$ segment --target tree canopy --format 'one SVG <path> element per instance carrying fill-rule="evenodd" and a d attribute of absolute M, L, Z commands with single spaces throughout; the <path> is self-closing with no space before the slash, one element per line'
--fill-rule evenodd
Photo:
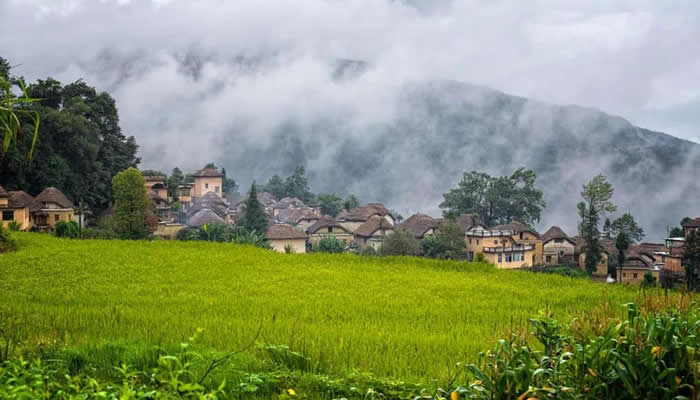
<path fill-rule="evenodd" d="M 585 266 L 590 275 L 595 271 L 602 256 L 602 247 L 600 243 L 600 239 L 601 235 L 599 225 L 601 218 L 608 214 L 616 211 L 616 207 L 611 200 L 614 191 L 612 186 L 604 175 L 598 175 L 588 183 L 584 185 L 581 194 L 583 201 L 578 203 L 577 208 L 581 219 L 578 226 L 580 235 L 582 236 L 586 244 L 585 257 Z"/>
<path fill-rule="evenodd" d="M 257 198 L 257 190 L 255 182 L 253 182 L 247 199 L 246 199 L 243 210 L 242 220 L 240 221 L 240 225 L 245 228 L 249 232 L 254 232 L 260 234 L 265 234 L 268 224 L 267 216 L 262 205 Z"/>
<path fill-rule="evenodd" d="M 632 241 L 639 242 L 644 238 L 645 234 L 643 229 L 639 227 L 633 216 L 629 213 L 625 213 L 620 217 L 614 220 L 611 224 L 611 232 L 612 236 L 617 237 L 620 233 L 624 233 L 627 238 Z"/>
<path fill-rule="evenodd" d="M 505 224 L 517 220 L 529 225 L 540 220 L 542 211 L 546 205 L 543 199 L 543 192 L 535 187 L 536 175 L 534 171 L 524 168 L 519 168 L 510 176 L 493 177 L 485 173 L 474 171 L 465 174 L 456 188 L 452 189 L 443 195 L 444 199 L 440 206 L 443 210 L 443 216 L 452 220 L 462 214 L 469 213 L 479 215 L 486 225 Z"/>
<path fill-rule="evenodd" d="M 342 211 L 343 207 L 343 199 L 336 195 L 337 194 L 319 194 L 317 197 L 317 201 L 319 205 L 321 213 L 324 215 L 335 217 Z"/>
<path fill-rule="evenodd" d="M 149 233 L 147 225 L 147 218 L 151 212 L 151 203 L 147 196 L 144 180 L 142 175 L 137 169 L 132 167 L 120 172 L 113 177 L 112 182 L 114 197 L 114 205 L 113 226 L 118 236 L 123 239 L 141 239 L 147 237 Z"/>

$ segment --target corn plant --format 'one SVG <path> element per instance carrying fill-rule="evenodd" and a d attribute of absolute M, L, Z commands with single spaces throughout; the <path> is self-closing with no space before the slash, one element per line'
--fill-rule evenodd
<path fill-rule="evenodd" d="M 38 99 L 30 98 L 26 91 L 26 87 L 22 79 L 13 80 L 21 90 L 22 96 L 16 97 L 12 91 L 13 84 L 8 77 L 0 76 L 0 132 L 2 132 L 2 155 L 4 156 L 12 143 L 16 143 L 22 137 L 22 125 L 21 121 L 22 117 L 26 117 L 33 123 L 34 129 L 28 155 L 29 160 L 33 157 L 33 153 L 38 136 L 39 122 L 39 112 L 26 109 L 26 105 L 38 101 Z"/>

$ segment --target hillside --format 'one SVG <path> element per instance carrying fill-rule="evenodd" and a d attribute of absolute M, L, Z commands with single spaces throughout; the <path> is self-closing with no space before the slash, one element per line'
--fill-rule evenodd
<path fill-rule="evenodd" d="M 0 256 L 0 322 L 15 321 L 19 334 L 30 343 L 58 342 L 71 346 L 92 346 L 88 357 L 121 357 L 115 352 L 96 351 L 97 347 L 119 342 L 176 345 L 202 327 L 201 343 L 221 351 L 242 348 L 254 335 L 261 319 L 263 323 L 260 342 L 288 345 L 319 363 L 318 368 L 323 373 L 343 373 L 355 369 L 382 375 L 424 381 L 444 377 L 457 361 L 470 360 L 509 331 L 524 329 L 528 318 L 549 306 L 562 320 L 574 313 L 588 310 L 607 300 L 616 316 L 620 305 L 635 298 L 635 289 L 597 284 L 585 280 L 494 269 L 486 265 L 435 261 L 413 258 L 365 258 L 349 255 L 289 255 L 231 245 L 194 242 L 69 241 L 38 234 L 16 234 L 21 250 Z M 121 359 L 99 359 L 100 365 L 117 365 Z"/>

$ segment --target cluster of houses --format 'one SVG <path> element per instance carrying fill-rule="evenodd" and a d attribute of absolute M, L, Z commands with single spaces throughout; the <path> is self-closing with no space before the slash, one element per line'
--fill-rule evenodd
<path fill-rule="evenodd" d="M 268 217 L 269 226 L 264 236 L 273 249 L 282 252 L 292 250 L 296 253 L 302 253 L 326 236 L 333 236 L 351 248 L 371 247 L 378 250 L 386 237 L 398 229 L 403 229 L 419 240 L 437 231 L 443 221 L 424 214 L 415 214 L 400 222 L 395 220 L 390 210 L 380 203 L 371 203 L 343 211 L 335 217 L 323 215 L 319 208 L 307 205 L 297 198 L 276 199 L 271 193 L 259 192 L 258 198 Z M 465 214 L 455 219 L 464 235 L 468 260 L 480 257 L 501 269 L 517 269 L 535 266 L 566 265 L 584 268 L 586 245 L 581 237 L 568 235 L 559 227 L 553 226 L 541 234 L 525 224 L 515 221 L 509 224 L 486 227 L 477 215 Z M 245 199 L 236 194 L 224 194 L 223 189 L 223 174 L 214 168 L 204 168 L 193 174 L 194 182 L 181 185 L 176 189 L 176 198 L 169 198 L 166 176 L 144 176 L 145 185 L 159 222 L 155 235 L 165 238 L 174 238 L 179 230 L 186 226 L 199 228 L 205 224 L 224 223 L 234 224 L 242 214 Z M 603 256 L 593 274 L 594 278 L 629 283 L 640 283 L 648 272 L 657 280 L 683 277 L 684 271 L 682 261 L 685 237 L 669 238 L 663 243 L 643 243 L 631 245 L 626 252 L 624 265 L 616 267 L 616 277 L 607 276 L 610 262 L 618 259 L 618 251 L 613 240 L 602 240 Z M 67 197 L 56 188 L 48 188 L 35 198 L 22 191 L 6 191 L 0 187 L 0 207 L 4 226 L 14 220 L 23 230 L 35 226 L 50 229 L 59 221 L 75 219 L 73 205 Z M 683 225 L 685 234 L 700 228 L 700 218 L 696 218 Z M 174 209 L 175 201 L 180 207 Z"/>

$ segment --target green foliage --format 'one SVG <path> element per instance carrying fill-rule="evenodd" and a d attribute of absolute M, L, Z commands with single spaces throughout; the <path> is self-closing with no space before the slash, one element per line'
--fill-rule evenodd
<path fill-rule="evenodd" d="M 634 218 L 630 213 L 625 213 L 620 217 L 614 220 L 611 225 L 611 231 L 612 236 L 616 236 L 620 234 L 620 233 L 624 233 L 628 239 L 632 241 L 637 242 L 641 241 L 645 237 L 644 230 L 640 227 L 639 227 Z"/>
<path fill-rule="evenodd" d="M 284 181 L 280 176 L 275 174 L 269 179 L 267 183 L 264 187 L 264 191 L 271 193 L 277 200 L 279 200 L 286 196 L 287 190 Z"/>
<path fill-rule="evenodd" d="M 686 237 L 685 246 L 685 250 L 683 256 L 683 263 L 685 270 L 685 274 L 688 290 L 697 290 L 700 286 L 699 284 L 700 280 L 700 230 L 695 229 Z"/>
<path fill-rule="evenodd" d="M 428 257 L 443 259 L 458 259 L 463 258 L 466 248 L 464 233 L 459 225 L 452 221 L 448 221 L 440 224 L 435 234 L 425 236 L 423 243 L 423 254 Z"/>
<path fill-rule="evenodd" d="M 343 202 L 343 207 L 345 210 L 349 210 L 360 206 L 360 203 L 357 197 L 351 194 L 352 195 L 347 196 Z"/>
<path fill-rule="evenodd" d="M 382 243 L 378 253 L 383 256 L 416 256 L 422 254 L 422 243 L 406 230 L 401 228 L 396 228 L 393 233 L 387 236 Z"/>
<path fill-rule="evenodd" d="M 143 178 L 140 172 L 135 168 L 131 167 L 119 173 L 113 178 L 112 182 L 114 198 L 114 214 L 112 218 L 116 234 L 123 239 L 144 239 L 150 235 L 147 225 L 147 218 L 151 209 L 151 203 L 147 196 Z"/>
<path fill-rule="evenodd" d="M 365 246 L 360 247 L 357 254 L 360 256 L 376 256 L 377 252 L 375 248 L 369 245 L 365 245 Z"/>
<path fill-rule="evenodd" d="M 19 222 L 15 221 L 11 221 L 8 225 L 8 229 L 12 232 L 21 230 L 21 225 Z"/>
<path fill-rule="evenodd" d="M 77 223 L 71 220 L 72 221 L 60 221 L 56 224 L 54 233 L 56 237 L 70 238 L 73 239 L 80 237 L 80 230 Z"/>
<path fill-rule="evenodd" d="M 332 217 L 336 217 L 343 209 L 343 199 L 335 194 L 319 194 L 317 197 L 317 201 L 319 205 L 322 215 L 328 215 Z"/>
<path fill-rule="evenodd" d="M 243 227 L 234 227 L 234 225 L 217 223 L 218 224 L 205 224 L 198 228 L 190 227 L 186 227 L 177 232 L 176 239 L 183 241 L 204 241 L 224 243 L 230 242 L 242 245 L 251 245 L 263 248 L 269 248 L 264 238 L 263 234 L 248 231 Z"/>
<path fill-rule="evenodd" d="M 228 193 L 237 192 L 238 188 L 238 186 L 234 179 L 231 178 L 227 176 L 226 169 L 222 167 L 222 172 L 223 176 L 222 181 L 222 189 L 223 193 Z"/>
<path fill-rule="evenodd" d="M 669 237 L 679 237 L 681 238 L 686 236 L 682 227 L 673 227 L 669 232 Z"/>
<path fill-rule="evenodd" d="M 284 246 L 284 250 L 285 254 L 293 254 L 295 253 L 295 249 L 293 245 L 291 244 L 287 244 Z"/>
<path fill-rule="evenodd" d="M 571 267 L 559 265 L 545 268 L 540 272 L 559 275 L 574 278 L 587 278 L 588 274 L 584 271 L 579 268 L 575 267 Z"/>
<path fill-rule="evenodd" d="M 640 284 L 640 287 L 645 288 L 655 287 L 656 285 L 656 279 L 653 275 L 651 271 L 646 271 L 644 275 L 643 280 Z"/>
<path fill-rule="evenodd" d="M 617 267 L 622 267 L 626 260 L 626 253 L 631 243 L 626 233 L 623 231 L 618 233 L 615 239 L 615 245 L 618 253 L 617 256 Z M 615 277 L 617 276 L 615 268 L 612 265 L 612 263 L 609 263 L 609 272 L 611 276 Z"/>
<path fill-rule="evenodd" d="M 602 247 L 600 243 L 600 233 L 599 226 L 600 218 L 608 214 L 616 211 L 616 207 L 611 201 L 612 196 L 614 191 L 612 186 L 604 175 L 598 175 L 592 179 L 589 183 L 584 185 L 581 194 L 584 200 L 577 205 L 578 210 L 581 220 L 578 225 L 579 233 L 583 238 L 585 242 L 585 267 L 589 274 L 592 274 L 596 269 L 602 257 Z"/>
<path fill-rule="evenodd" d="M 305 168 L 301 165 L 298 165 L 291 175 L 284 179 L 283 179 L 278 175 L 273 175 L 264 187 L 264 191 L 271 193 L 277 200 L 286 197 L 295 197 L 307 204 L 311 204 L 314 200 L 314 194 L 311 192 L 306 174 Z"/>
<path fill-rule="evenodd" d="M 257 190 L 255 182 L 253 182 L 247 199 L 245 202 L 243 209 L 243 214 L 239 225 L 243 227 L 249 232 L 256 232 L 264 235 L 268 226 L 268 219 L 262 205 L 257 198 Z"/>
<path fill-rule="evenodd" d="M 184 176 L 182 171 L 176 166 L 172 171 L 170 175 L 167 180 L 168 192 L 168 196 L 176 200 L 178 196 L 178 187 L 184 183 Z"/>
<path fill-rule="evenodd" d="M 464 213 L 469 213 L 479 215 L 487 226 L 509 223 L 516 219 L 529 225 L 540 220 L 542 210 L 546 205 L 543 199 L 543 192 L 535 187 L 536 174 L 531 170 L 524 168 L 519 168 L 511 176 L 493 177 L 484 173 L 473 171 L 469 173 L 465 172 L 457 187 L 444 194 L 444 200 L 440 205 L 446 218 L 453 219 Z"/>
<path fill-rule="evenodd" d="M 483 253 L 479 252 L 480 253 L 476 253 L 474 260 L 476 262 L 483 263 L 481 262 L 486 262 L 485 256 Z"/>
<path fill-rule="evenodd" d="M 314 243 L 312 250 L 313 252 L 334 253 L 342 253 L 346 251 L 346 246 L 344 242 L 338 239 L 332 235 L 323 235 L 317 243 Z"/>
<path fill-rule="evenodd" d="M 2 223 L 0 223 L 0 253 L 6 252 L 8 251 L 15 250 L 16 246 L 15 241 L 11 238 L 10 233 L 8 229 L 4 227 Z"/>
<path fill-rule="evenodd" d="M 27 155 L 27 160 L 32 158 L 38 137 L 40 117 L 39 112 L 28 107 L 26 107 L 39 100 L 30 97 L 28 93 L 23 79 L 16 79 L 9 76 L 9 62 L 0 56 L 0 137 L 2 137 L 2 145 L 0 146 L 3 158 L 13 142 L 16 146 L 22 134 L 22 120 L 26 119 L 31 125 L 33 129 L 31 137 L 31 144 L 28 148 Z M 18 97 L 13 94 L 12 90 L 13 86 L 17 86 L 22 91 L 22 96 Z"/>

